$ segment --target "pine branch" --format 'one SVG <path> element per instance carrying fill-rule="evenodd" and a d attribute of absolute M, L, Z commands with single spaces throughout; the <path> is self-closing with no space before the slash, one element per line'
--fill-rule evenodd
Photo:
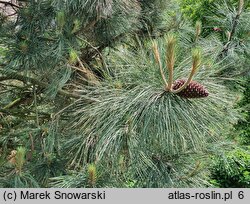
<path fill-rule="evenodd" d="M 196 165 L 192 171 L 187 174 L 189 175 L 181 177 L 180 176 L 179 180 L 189 179 L 191 177 L 195 176 L 198 172 L 200 168 L 201 162 L 199 161 L 197 161 Z"/>
<path fill-rule="evenodd" d="M 37 118 L 36 117 L 35 115 L 27 115 L 28 113 L 30 114 L 34 112 L 32 110 L 24 111 L 26 110 L 16 109 L 1 109 L 0 107 L 0 112 L 4 114 L 12 115 L 17 117 L 26 118 L 24 119 L 29 118 L 31 119 L 29 120 L 33 120 Z M 48 113 L 43 112 L 39 112 L 40 118 L 49 119 L 51 118 L 51 115 Z"/>
<path fill-rule="evenodd" d="M 94 84 L 99 84 L 99 81 L 95 74 L 89 69 L 86 68 L 80 58 L 77 56 L 77 60 L 79 64 L 81 67 L 81 72 L 84 73 L 85 78 Z"/>
<path fill-rule="evenodd" d="M 5 76 L 0 77 L 0 81 L 11 80 L 18 80 L 24 82 L 29 82 L 35 85 L 37 85 L 42 88 L 47 88 L 49 86 L 48 84 L 36 79 L 19 74 L 16 73 L 12 71 L 11 71 L 6 72 L 5 70 Z M 71 93 L 67 91 L 61 89 L 57 91 L 59 92 L 58 93 L 67 97 L 75 98 L 76 99 L 80 98 L 80 95 L 73 93 Z"/>
<path fill-rule="evenodd" d="M 93 29 L 94 25 L 95 26 L 99 19 L 97 19 L 91 22 L 81 29 L 73 33 L 74 34 L 76 35 L 87 32 L 88 31 L 91 29 Z"/>
<path fill-rule="evenodd" d="M 223 53 L 227 54 L 227 52 L 232 41 L 233 37 L 235 34 L 237 26 L 239 22 L 240 17 L 242 13 L 244 4 L 244 0 L 239 0 L 239 4 L 238 11 L 234 19 L 231 31 L 230 30 L 229 35 L 228 42 L 226 43 L 222 52 Z"/>
<path fill-rule="evenodd" d="M 107 42 L 105 42 L 101 44 L 94 49 L 93 48 L 91 45 L 92 51 L 90 48 L 88 49 L 87 50 L 85 46 L 81 51 L 83 53 L 80 57 L 80 59 L 83 59 L 88 65 L 95 57 L 95 56 L 99 55 L 104 49 L 111 46 L 111 44 L 114 44 L 125 37 L 126 33 L 122 33 L 118 35 L 114 37 L 114 38 Z"/>

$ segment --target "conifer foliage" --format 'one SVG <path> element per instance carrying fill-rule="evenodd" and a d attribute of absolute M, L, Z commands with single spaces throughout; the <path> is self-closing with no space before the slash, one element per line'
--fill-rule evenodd
<path fill-rule="evenodd" d="M 185 20 L 179 12 L 178 1 L 150 0 L 63 0 L 26 0 L 0 4 L 15 8 L 15 15 L 2 13 L 0 17 L 0 139 L 0 187 L 192 187 L 211 186 L 208 181 L 209 171 L 206 164 L 209 160 L 225 143 L 225 135 L 237 121 L 239 116 L 238 112 L 234 107 L 238 94 L 228 88 L 228 84 L 232 84 L 233 79 L 225 76 L 226 70 L 236 73 L 234 59 L 244 58 L 247 53 L 233 44 L 234 37 L 228 41 L 229 45 L 215 33 L 203 36 L 203 27 L 200 21 L 193 26 Z M 242 15 L 247 15 L 242 5 L 239 9 Z M 247 38 L 243 44 L 248 45 Z M 242 66 L 246 61 L 241 61 Z"/>

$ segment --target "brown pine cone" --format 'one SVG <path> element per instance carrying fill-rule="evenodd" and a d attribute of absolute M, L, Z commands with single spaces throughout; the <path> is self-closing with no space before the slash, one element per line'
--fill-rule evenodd
<path fill-rule="evenodd" d="M 186 98 L 199 98 L 206 97 L 210 94 L 209 93 L 205 87 L 197 82 L 193 81 L 191 81 L 187 87 L 177 94 L 178 95 L 181 97 Z M 185 79 L 178 79 L 180 80 L 176 80 L 173 85 L 173 90 L 176 90 L 182 86 L 186 81 Z"/>

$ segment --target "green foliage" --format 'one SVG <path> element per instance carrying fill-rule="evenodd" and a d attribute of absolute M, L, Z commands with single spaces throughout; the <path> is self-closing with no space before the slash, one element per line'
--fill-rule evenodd
<path fill-rule="evenodd" d="M 1 177 L 0 182 L 0 186 L 3 188 L 7 188 L 11 187 L 16 188 L 24 188 L 39 187 L 38 183 L 27 168 L 26 163 L 26 149 L 23 147 L 18 147 L 17 150 L 12 150 L 10 155 L 8 157 L 8 162 L 3 162 L 0 169 L 0 173 Z"/>
<path fill-rule="evenodd" d="M 31 169 L 32 174 L 38 183 L 43 187 L 49 187 L 50 185 L 50 178 L 60 176 L 65 174 L 66 172 L 66 164 L 65 160 L 59 158 L 61 157 L 57 155 L 47 155 L 43 157 L 39 156 L 34 157 L 35 161 L 31 162 L 29 165 Z"/>
<path fill-rule="evenodd" d="M 213 11 L 214 5 L 215 4 L 217 3 L 220 4 L 225 2 L 224 0 L 178 0 L 180 3 L 181 10 L 185 17 L 193 21 L 193 23 L 194 23 L 199 20 L 205 22 L 206 16 L 211 12 L 213 12 L 216 16 L 216 12 Z M 233 6 L 237 7 L 238 5 L 238 0 L 227 0 L 226 2 L 230 4 Z M 250 7 L 250 2 L 247 0 L 245 2 L 245 7 L 248 8 Z"/>
<path fill-rule="evenodd" d="M 182 181 L 177 178 L 180 173 L 175 165 L 189 153 L 195 154 L 204 150 L 208 143 L 213 143 L 225 127 L 223 124 L 233 123 L 236 118 L 236 114 L 232 112 L 231 105 L 232 98 L 226 87 L 221 84 L 219 78 L 213 76 L 219 71 L 216 64 L 208 69 L 204 66 L 196 75 L 194 79 L 207 86 L 210 96 L 206 99 L 198 99 L 190 100 L 181 98 L 175 94 L 165 91 L 160 74 L 158 63 L 154 60 L 152 48 L 148 47 L 139 47 L 132 50 L 122 47 L 117 51 L 112 52 L 107 62 L 109 66 L 109 72 L 104 74 L 106 77 L 100 85 L 94 88 L 85 86 L 85 96 L 69 108 L 72 115 L 71 128 L 77 130 L 76 136 L 68 140 L 63 149 L 69 157 L 72 164 L 82 166 L 86 162 L 99 162 L 103 165 L 110 163 L 110 171 L 118 172 L 122 170 L 118 167 L 122 159 L 126 174 L 132 175 L 132 179 L 137 178 L 137 185 L 141 187 L 168 187 L 181 185 Z M 174 69 L 175 79 L 187 76 L 191 68 L 191 48 L 181 47 L 182 52 L 180 52 Z M 165 39 L 159 40 L 160 49 L 160 58 L 165 68 L 166 50 Z M 191 185 L 196 182 L 198 178 L 192 176 L 193 181 L 187 179 Z M 85 97 L 90 99 L 92 103 L 86 104 Z M 191 168 L 185 165 L 182 170 Z M 164 161 L 157 161 L 159 156 Z M 150 181 L 143 183 L 150 176 Z M 185 55 L 190 52 L 190 56 Z M 176 180 L 172 184 L 171 180 Z"/>
<path fill-rule="evenodd" d="M 5 176 L 1 179 L 0 180 L 0 184 L 2 188 L 39 188 L 39 184 L 36 181 L 33 176 L 32 176 L 28 173 L 23 173 L 25 174 L 19 175 L 11 174 L 7 176 Z"/>
<path fill-rule="evenodd" d="M 204 15 L 209 8 L 209 5 L 216 0 L 197 0 L 199 1 L 192 0 L 179 0 L 182 13 L 186 16 L 185 17 L 190 19 L 194 22 L 196 22 L 198 20 L 203 20 L 204 16 Z"/>
<path fill-rule="evenodd" d="M 116 186 L 119 187 L 120 183 L 111 176 L 115 176 L 111 174 L 110 175 L 109 169 L 106 168 L 106 169 L 101 166 L 97 166 L 94 164 L 89 164 L 89 165 L 77 170 L 69 170 L 66 175 L 58 176 L 59 177 L 54 177 L 50 179 L 50 186 L 54 187 L 63 188 L 95 188 L 108 187 L 112 187 Z"/>
<path fill-rule="evenodd" d="M 250 107 L 249 103 L 250 99 L 250 89 L 249 85 L 250 81 L 250 77 L 248 77 L 248 78 L 245 82 L 244 87 L 245 85 L 245 89 L 244 94 L 242 99 L 239 103 L 239 105 L 242 109 L 242 113 L 244 117 L 240 120 L 236 126 L 237 133 L 236 131 L 236 133 L 241 143 L 245 145 L 250 145 Z"/>
<path fill-rule="evenodd" d="M 225 155 L 222 155 L 218 158 L 214 158 L 214 160 L 211 169 L 211 183 L 218 187 L 225 188 L 249 188 L 250 186 L 250 155 L 248 151 L 242 150 L 237 150 L 230 152 Z"/>
<path fill-rule="evenodd" d="M 156 0 L 148 0 L 140 2 L 142 6 L 142 12 L 141 16 L 142 24 L 142 30 L 141 34 L 147 35 L 147 33 L 150 33 L 151 35 L 156 37 L 161 35 L 165 32 L 169 22 L 169 15 L 170 9 L 168 8 L 172 7 L 172 6 L 170 2 L 172 1 Z"/>
<path fill-rule="evenodd" d="M 40 1 L 30 0 L 17 13 L 17 20 L 0 19 L 3 23 L 0 27 L 0 141 L 0 187 L 159 187 L 197 187 L 212 186 L 208 181 L 208 169 L 206 164 L 211 161 L 209 157 L 225 151 L 225 138 L 239 117 L 235 104 L 239 95 L 238 90 L 229 89 L 236 84 L 236 76 L 245 73 L 249 60 L 249 36 L 247 35 L 249 26 L 249 14 L 245 9 L 240 17 L 232 39 L 227 39 L 226 32 L 231 31 L 237 9 L 232 9 L 221 4 L 216 6 L 217 10 L 206 18 L 207 24 L 197 22 L 194 27 L 182 17 L 175 1 L 153 0 L 140 1 L 136 0 L 90 0 L 86 1 L 76 0 L 46 0 Z M 173 67 L 173 81 L 191 76 L 192 80 L 196 81 L 209 90 L 208 98 L 187 99 L 179 96 L 171 90 L 171 71 Z M 215 25 L 223 28 L 223 32 L 205 32 Z M 173 45 L 165 39 L 173 34 L 174 38 Z M 11 154 L 17 154 L 17 161 L 12 159 Z M 152 41 L 159 45 L 152 49 Z"/>
<path fill-rule="evenodd" d="M 3 57 L 5 52 L 5 49 L 4 48 L 0 46 L 0 57 L 1 55 L 0 61 Z"/>

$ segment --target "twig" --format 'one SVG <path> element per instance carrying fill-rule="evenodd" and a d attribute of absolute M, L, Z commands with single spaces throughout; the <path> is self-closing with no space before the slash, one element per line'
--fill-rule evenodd
<path fill-rule="evenodd" d="M 228 50 L 234 35 L 236 30 L 236 28 L 239 22 L 239 19 L 243 10 L 244 2 L 244 0 L 239 0 L 239 5 L 237 13 L 234 19 L 232 27 L 231 32 L 229 32 L 228 42 L 225 45 L 223 51 L 222 49 L 222 53 L 228 54 L 227 53 Z"/>
<path fill-rule="evenodd" d="M 153 42 L 153 50 L 155 58 L 156 61 L 159 66 L 161 76 L 164 82 L 165 87 L 166 91 L 168 88 L 168 83 L 165 77 L 161 61 L 160 56 L 159 49 L 158 51 L 158 46 L 156 42 Z"/>
<path fill-rule="evenodd" d="M 17 104 L 23 99 L 21 98 L 17 98 L 19 99 L 16 99 L 8 104 L 2 109 L 6 109 L 4 110 L 9 109 L 13 107 Z"/>
<path fill-rule="evenodd" d="M 31 110 L 24 111 L 19 109 L 1 109 L 0 107 L 0 112 L 4 114 L 12 115 L 17 117 L 26 118 L 24 119 L 28 118 L 26 119 L 31 118 L 29 119 L 34 120 L 35 118 L 35 116 L 31 115 L 27 115 L 28 113 L 30 114 L 34 112 Z M 39 114 L 40 114 L 42 118 L 46 118 L 47 119 L 51 118 L 51 115 L 49 113 L 39 112 Z"/>
<path fill-rule="evenodd" d="M 8 6 L 19 8 L 19 9 L 22 8 L 22 7 L 16 4 L 11 2 L 1 1 L 0 2 L 1 4 L 10 5 Z"/>
<path fill-rule="evenodd" d="M 81 40 L 86 43 L 97 52 L 99 56 L 102 61 L 102 65 L 106 68 L 106 63 L 105 65 L 104 59 L 101 52 L 100 52 L 98 48 L 97 48 L 89 42 L 86 40 L 78 36 L 76 37 L 80 40 Z"/>
<path fill-rule="evenodd" d="M 77 55 L 77 60 L 82 69 L 82 71 L 86 76 L 87 79 L 91 82 L 95 84 L 99 84 L 99 80 L 98 80 L 93 72 L 85 67 L 83 64 L 83 63 Z"/>
<path fill-rule="evenodd" d="M 194 176 L 198 173 L 200 169 L 201 163 L 200 161 L 197 161 L 195 166 L 193 170 L 190 172 L 189 172 L 187 176 L 185 176 L 179 177 L 179 180 L 185 180 L 190 178 Z"/>
<path fill-rule="evenodd" d="M 167 48 L 166 59 L 166 63 L 168 70 L 169 73 L 168 84 L 167 90 L 170 91 L 172 91 L 173 77 L 173 73 L 175 61 L 175 52 L 176 40 L 175 36 L 170 34 L 169 36 L 168 34 L 167 41 Z"/>
<path fill-rule="evenodd" d="M 84 59 L 86 63 L 87 63 L 91 62 L 94 57 L 98 54 L 102 52 L 105 48 L 110 47 L 111 42 L 114 43 L 125 37 L 125 33 L 121 33 L 110 40 L 101 44 L 95 48 L 91 51 L 92 50 L 87 50 L 87 52 L 83 52 L 87 49 L 85 47 L 82 51 L 82 53 L 85 53 L 79 57 L 81 58 L 79 59 Z"/>
<path fill-rule="evenodd" d="M 14 13 L 6 15 L 8 16 L 6 17 L 10 17 L 13 16 L 17 14 L 16 10 Z"/>
<path fill-rule="evenodd" d="M 73 34 L 77 35 L 81 33 L 87 32 L 88 31 L 94 27 L 98 21 L 98 19 L 95 20 L 91 22 L 81 29 L 73 33 Z"/>
<path fill-rule="evenodd" d="M 28 161 L 31 161 L 32 160 L 34 149 L 35 151 L 34 145 L 34 141 L 31 131 L 29 134 L 30 144 L 31 142 L 30 146 L 31 144 L 31 150 L 27 153 L 26 157 Z"/>

